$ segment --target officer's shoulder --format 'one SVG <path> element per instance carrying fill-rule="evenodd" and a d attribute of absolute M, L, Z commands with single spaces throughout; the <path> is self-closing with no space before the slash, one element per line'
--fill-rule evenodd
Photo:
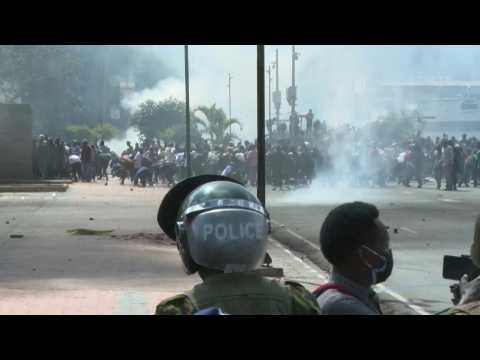
<path fill-rule="evenodd" d="M 480 315 L 480 301 L 474 301 L 476 302 L 469 303 L 462 305 L 458 305 L 450 309 L 447 313 L 447 314 L 452 315 Z"/>
<path fill-rule="evenodd" d="M 283 283 L 285 286 L 295 291 L 300 292 L 304 292 L 309 293 L 307 289 L 304 286 L 297 282 L 292 280 L 284 280 Z"/>
<path fill-rule="evenodd" d="M 288 292 L 293 296 L 298 297 L 298 296 L 307 298 L 311 299 L 314 298 L 311 292 L 306 289 L 303 285 L 295 281 L 289 280 L 283 280 L 282 283 L 287 289 Z"/>
<path fill-rule="evenodd" d="M 187 315 L 195 313 L 195 307 L 193 303 L 189 297 L 185 294 L 181 294 L 166 299 L 161 302 L 157 305 L 155 315 Z"/>
<path fill-rule="evenodd" d="M 304 286 L 299 283 L 295 281 L 285 280 L 283 282 L 293 300 L 294 306 L 294 313 L 301 314 L 319 314 L 320 312 L 317 301 L 311 292 L 307 290 Z"/>

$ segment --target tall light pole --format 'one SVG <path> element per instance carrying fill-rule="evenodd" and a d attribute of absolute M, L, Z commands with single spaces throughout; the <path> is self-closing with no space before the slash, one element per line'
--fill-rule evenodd
<path fill-rule="evenodd" d="M 191 155 L 190 122 L 190 115 L 189 92 L 189 70 L 188 45 L 184 45 L 185 65 L 185 83 L 186 105 L 186 143 L 185 150 L 187 170 L 187 176 L 190 177 L 192 176 L 191 162 L 190 153 Z"/>
<path fill-rule="evenodd" d="M 276 117 L 277 131 L 280 120 L 280 116 L 281 98 L 281 93 L 279 89 L 279 70 L 278 53 L 278 49 L 276 49 L 276 59 L 273 65 L 276 71 L 276 83 L 275 90 L 273 94 L 273 102 L 275 107 Z"/>
<path fill-rule="evenodd" d="M 269 90 L 268 94 L 269 98 L 268 107 L 268 122 L 267 124 L 269 135 L 270 138 L 272 135 L 272 128 L 271 109 L 271 79 L 271 69 L 270 65 L 269 65 L 267 73 L 268 73 L 268 78 Z"/>
<path fill-rule="evenodd" d="M 258 164 L 257 197 L 265 208 L 265 62 L 264 60 L 265 56 L 264 45 L 257 45 L 257 161 Z"/>
<path fill-rule="evenodd" d="M 232 133 L 232 129 L 231 118 L 232 120 L 231 113 L 231 81 L 232 77 L 230 73 L 228 73 L 228 87 L 229 105 L 229 117 L 230 123 L 229 128 L 230 140 L 231 140 Z"/>
<path fill-rule="evenodd" d="M 298 58 L 298 54 L 295 50 L 295 45 L 292 45 L 292 83 L 291 87 L 287 91 L 287 100 L 291 107 L 290 127 L 290 131 L 296 135 L 297 131 L 297 117 L 295 109 L 297 96 L 296 92 L 295 75 L 295 63 Z"/>
<path fill-rule="evenodd" d="M 104 119 L 106 116 L 106 73 L 107 53 L 107 48 L 105 45 L 105 50 L 103 56 L 102 87 L 102 101 L 101 128 L 102 133 L 103 131 L 104 123 Z M 103 133 L 102 135 L 102 141 L 103 139 Z"/>

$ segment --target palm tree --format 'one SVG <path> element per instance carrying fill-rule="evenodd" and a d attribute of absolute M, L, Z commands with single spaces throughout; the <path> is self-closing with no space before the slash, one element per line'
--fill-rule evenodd
<path fill-rule="evenodd" d="M 215 107 L 217 106 L 214 103 L 211 107 L 204 106 L 200 106 L 196 108 L 194 112 L 200 112 L 206 117 L 207 121 L 206 123 L 197 118 L 197 123 L 204 126 L 206 131 L 210 136 L 211 141 L 216 144 L 223 144 L 239 137 L 234 134 L 230 134 L 229 130 L 231 126 L 235 125 L 239 126 L 241 131 L 243 129 L 240 121 L 234 118 L 228 119 L 223 109 Z"/>

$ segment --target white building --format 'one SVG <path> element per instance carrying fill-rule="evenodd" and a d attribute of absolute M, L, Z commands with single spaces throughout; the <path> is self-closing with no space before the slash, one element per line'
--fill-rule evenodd
<path fill-rule="evenodd" d="M 392 111 L 408 108 L 418 110 L 423 116 L 428 117 L 425 122 L 424 134 L 429 135 L 439 135 L 443 133 L 458 136 L 465 132 L 476 136 L 480 134 L 480 81 L 425 81 L 423 82 L 399 83 L 385 83 L 378 87 L 375 96 L 378 105 Z"/>

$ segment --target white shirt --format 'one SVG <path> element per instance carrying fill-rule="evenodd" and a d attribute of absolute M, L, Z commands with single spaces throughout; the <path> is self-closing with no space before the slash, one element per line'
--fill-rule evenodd
<path fill-rule="evenodd" d="M 224 176 L 229 176 L 233 171 L 233 167 L 230 165 L 228 165 L 223 171 L 221 175 Z"/>
<path fill-rule="evenodd" d="M 68 161 L 69 159 L 69 164 L 72 165 L 76 163 L 80 163 L 81 161 L 80 156 L 76 155 L 77 154 L 72 154 L 71 156 L 70 154 Z"/>

